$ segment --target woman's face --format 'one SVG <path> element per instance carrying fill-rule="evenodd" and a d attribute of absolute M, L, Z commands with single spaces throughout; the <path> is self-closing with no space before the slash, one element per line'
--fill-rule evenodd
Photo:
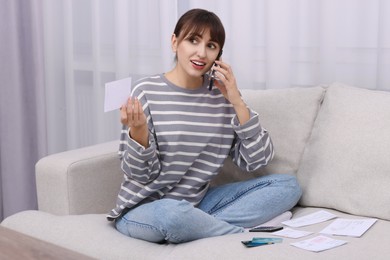
<path fill-rule="evenodd" d="M 179 42 L 175 35 L 173 35 L 172 40 L 172 44 L 173 48 L 176 52 L 177 58 L 177 64 L 176 66 L 179 71 L 185 74 L 182 76 L 198 78 L 206 73 L 210 69 L 217 57 L 220 50 L 219 44 L 211 40 L 210 34 L 209 30 L 205 30 L 202 35 L 196 35 L 188 34 L 184 39 Z"/>

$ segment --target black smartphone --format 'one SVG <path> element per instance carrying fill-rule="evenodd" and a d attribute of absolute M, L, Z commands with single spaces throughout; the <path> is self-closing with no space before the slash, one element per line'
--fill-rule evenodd
<path fill-rule="evenodd" d="M 256 227 L 249 230 L 249 232 L 272 232 L 281 230 L 284 228 L 281 226 L 258 226 L 260 227 Z"/>
<path fill-rule="evenodd" d="M 210 80 L 208 88 L 209 91 L 211 91 L 214 83 L 215 77 L 215 70 L 211 70 L 211 72 L 209 76 Z M 217 57 L 216 60 L 219 60 L 223 52 L 222 48 L 219 52 Z M 216 66 L 216 64 L 213 65 Z"/>

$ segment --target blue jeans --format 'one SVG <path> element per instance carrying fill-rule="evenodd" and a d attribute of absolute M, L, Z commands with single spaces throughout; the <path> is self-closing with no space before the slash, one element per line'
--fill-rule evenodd
<path fill-rule="evenodd" d="M 301 190 L 295 177 L 285 174 L 274 174 L 240 182 L 227 184 L 209 189 L 200 204 L 196 207 L 184 200 L 163 199 L 141 205 L 131 210 L 116 220 L 116 229 L 125 235 L 135 238 L 158 243 L 166 241 L 170 243 L 181 243 L 208 237 L 244 232 L 244 228 L 252 227 L 263 223 L 279 215 L 295 206 L 301 195 Z"/>

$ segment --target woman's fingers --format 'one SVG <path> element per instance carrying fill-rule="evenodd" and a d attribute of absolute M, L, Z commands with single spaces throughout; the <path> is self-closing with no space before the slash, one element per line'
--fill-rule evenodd
<path fill-rule="evenodd" d="M 216 61 L 218 67 L 216 67 L 217 73 L 217 75 L 223 84 L 224 86 L 220 85 L 217 85 L 217 86 L 225 97 L 228 100 L 233 104 L 241 100 L 241 96 L 239 92 L 235 77 L 232 69 L 230 65 L 226 63 L 220 61 Z M 222 74 L 221 78 L 218 74 Z"/>
<path fill-rule="evenodd" d="M 121 123 L 128 126 L 129 127 L 136 127 L 146 123 L 146 118 L 143 111 L 142 106 L 140 101 L 136 98 L 129 97 L 126 104 L 121 107 L 120 112 L 121 119 Z"/>
<path fill-rule="evenodd" d="M 121 106 L 120 111 L 120 116 L 121 122 L 123 125 L 127 125 L 127 105 L 125 104 Z"/>
<path fill-rule="evenodd" d="M 142 103 L 137 99 L 139 98 L 136 98 L 137 108 L 137 117 L 140 125 L 146 124 L 146 116 L 143 110 Z"/>
<path fill-rule="evenodd" d="M 133 108 L 133 114 L 134 118 L 133 118 L 135 122 L 139 122 L 140 118 L 140 104 L 137 98 L 134 99 Z"/>

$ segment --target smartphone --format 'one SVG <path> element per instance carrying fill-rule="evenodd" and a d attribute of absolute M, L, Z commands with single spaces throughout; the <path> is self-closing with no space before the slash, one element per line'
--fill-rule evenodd
<path fill-rule="evenodd" d="M 215 76 L 215 70 L 211 70 L 210 74 L 209 75 L 210 80 L 208 88 L 209 91 L 211 91 L 214 84 Z M 221 52 L 219 52 L 217 57 L 216 60 L 219 60 L 223 52 L 222 48 L 220 51 Z M 214 62 L 214 66 L 218 66 L 215 64 Z"/>
<path fill-rule="evenodd" d="M 281 230 L 284 228 L 281 226 L 258 226 L 260 227 L 256 227 L 249 230 L 249 232 L 272 232 Z"/>

